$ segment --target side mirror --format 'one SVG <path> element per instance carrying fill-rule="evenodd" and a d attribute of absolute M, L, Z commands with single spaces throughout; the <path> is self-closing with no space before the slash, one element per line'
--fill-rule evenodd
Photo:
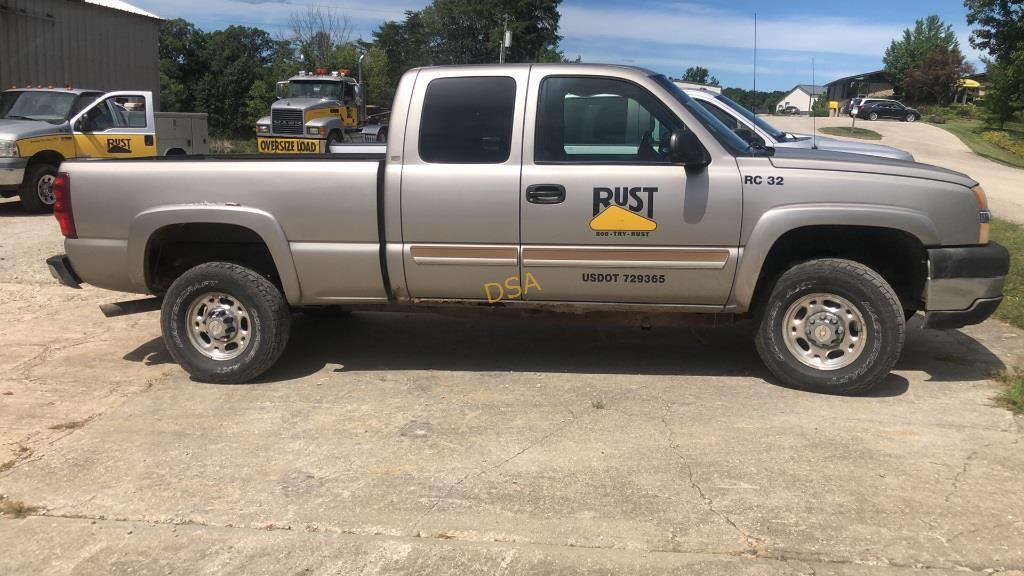
<path fill-rule="evenodd" d="M 693 131 L 689 130 L 680 129 L 674 131 L 670 137 L 669 148 L 669 158 L 672 162 L 681 164 L 687 167 L 700 167 L 707 166 L 711 160 L 710 156 Z"/>
<path fill-rule="evenodd" d="M 289 81 L 280 81 L 276 83 L 276 96 L 279 100 L 287 97 Z"/>
<path fill-rule="evenodd" d="M 90 119 L 88 115 L 84 115 L 76 121 L 74 127 L 74 131 L 83 133 L 92 132 L 92 124 Z"/>

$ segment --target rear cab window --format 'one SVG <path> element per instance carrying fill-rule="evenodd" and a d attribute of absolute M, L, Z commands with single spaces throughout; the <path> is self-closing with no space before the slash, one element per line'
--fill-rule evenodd
<path fill-rule="evenodd" d="M 426 88 L 419 130 L 419 156 L 424 162 L 438 164 L 500 164 L 508 161 L 511 150 L 516 91 L 516 82 L 510 76 L 436 78 Z"/>

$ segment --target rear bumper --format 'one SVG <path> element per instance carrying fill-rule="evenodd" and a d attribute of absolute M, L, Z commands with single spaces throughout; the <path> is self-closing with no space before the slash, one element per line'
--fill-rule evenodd
<path fill-rule="evenodd" d="M 47 259 L 46 262 L 52 276 L 56 279 L 63 285 L 77 289 L 81 288 L 81 280 L 71 266 L 70 261 L 66 255 L 61 254 L 53 256 Z"/>
<path fill-rule="evenodd" d="M 1002 300 L 1002 291 L 1009 268 L 1010 259 L 1008 251 L 996 242 L 983 246 L 929 249 L 928 254 L 929 277 L 926 284 L 924 298 L 926 303 L 925 327 L 940 329 L 957 328 L 983 322 L 997 309 Z"/>

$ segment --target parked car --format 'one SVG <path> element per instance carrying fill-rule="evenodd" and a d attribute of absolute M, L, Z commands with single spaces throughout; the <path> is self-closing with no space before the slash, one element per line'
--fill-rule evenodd
<path fill-rule="evenodd" d="M 706 90 L 686 88 L 685 92 L 741 138 L 751 144 L 771 147 L 812 149 L 863 154 L 912 161 L 913 157 L 910 153 L 897 148 L 872 143 L 819 136 L 813 137 L 809 134 L 784 132 L 726 96 Z M 808 118 L 808 130 L 812 121 Z"/>
<path fill-rule="evenodd" d="M 902 352 L 908 315 L 923 310 L 925 327 L 950 328 L 982 322 L 999 306 L 1009 263 L 1008 250 L 988 240 L 990 213 L 979 183 L 962 174 L 928 165 L 839 152 L 751 146 L 664 76 L 633 67 L 569 64 L 521 64 L 418 68 L 405 73 L 398 86 L 386 153 L 312 154 L 290 157 L 167 157 L 144 160 L 68 161 L 55 181 L 56 210 L 67 253 L 47 260 L 52 273 L 62 282 L 158 296 L 123 310 L 161 307 L 161 326 L 168 353 L 197 381 L 245 383 L 273 366 L 288 343 L 292 309 L 333 306 L 398 312 L 425 311 L 470 315 L 530 314 L 531 319 L 566 313 L 639 324 L 752 318 L 756 347 L 767 367 L 786 385 L 835 393 L 862 392 L 884 381 Z"/>
<path fill-rule="evenodd" d="M 874 121 L 882 118 L 895 119 L 907 122 L 915 122 L 921 118 L 920 112 L 915 109 L 908 107 L 897 101 L 891 100 L 867 100 L 859 109 L 856 117 Z"/>
<path fill-rule="evenodd" d="M 784 115 L 797 115 L 801 114 L 800 109 L 795 106 L 791 105 L 780 109 L 780 113 Z"/>

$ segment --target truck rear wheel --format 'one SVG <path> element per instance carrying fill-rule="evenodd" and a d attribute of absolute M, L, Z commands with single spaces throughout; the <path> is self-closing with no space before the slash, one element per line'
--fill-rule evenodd
<path fill-rule="evenodd" d="M 852 394 L 864 392 L 876 386 L 888 375 L 901 353 L 905 335 L 904 311 L 891 286 L 876 272 L 857 262 L 840 259 L 818 259 L 797 265 L 785 272 L 776 282 L 761 317 L 755 340 L 761 358 L 774 375 L 785 385 L 796 388 L 836 394 Z"/>
<path fill-rule="evenodd" d="M 290 326 L 289 308 L 282 293 L 273 283 L 249 268 L 226 262 L 214 262 L 200 265 L 189 270 L 172 283 L 164 299 L 161 312 L 161 327 L 165 344 L 172 356 L 196 381 L 216 383 L 243 383 L 255 378 L 267 370 L 278 360 L 288 341 Z"/>
<path fill-rule="evenodd" d="M 23 208 L 30 212 L 43 213 L 53 210 L 55 199 L 53 191 L 53 184 L 58 171 L 57 167 L 42 162 L 29 167 L 19 193 L 20 201 Z"/>

